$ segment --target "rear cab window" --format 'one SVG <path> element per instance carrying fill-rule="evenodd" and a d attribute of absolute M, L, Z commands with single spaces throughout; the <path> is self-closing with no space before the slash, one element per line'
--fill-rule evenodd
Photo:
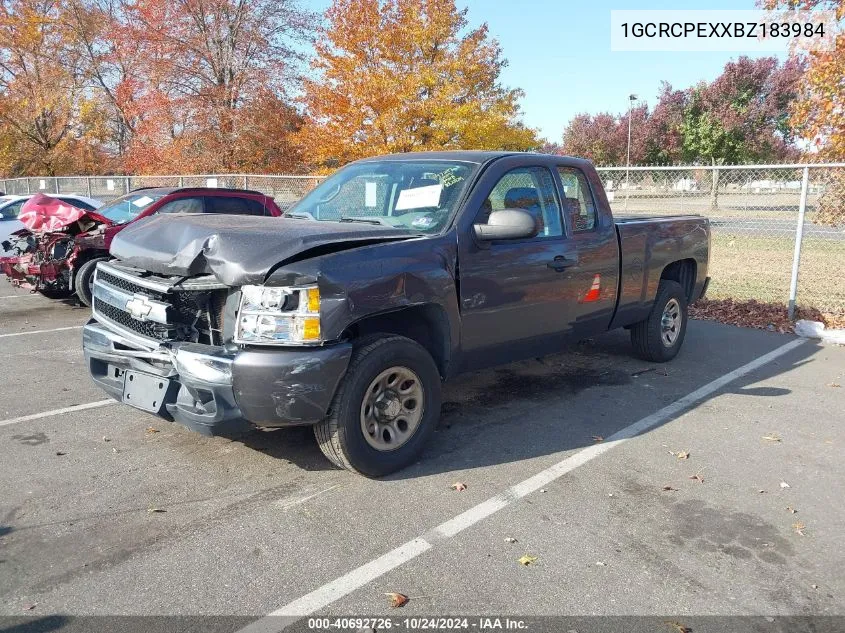
<path fill-rule="evenodd" d="M 574 234 L 595 230 L 597 223 L 596 209 L 591 190 L 584 174 L 580 169 L 569 167 L 558 166 L 558 172 L 564 197 L 563 202 L 564 214 Z"/>

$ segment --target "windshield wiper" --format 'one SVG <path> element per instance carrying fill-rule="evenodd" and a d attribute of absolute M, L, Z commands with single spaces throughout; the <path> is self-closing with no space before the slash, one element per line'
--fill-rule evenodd
<path fill-rule="evenodd" d="M 379 220 L 375 219 L 356 217 L 342 217 L 337 221 L 342 222 L 352 222 L 365 223 L 377 225 L 382 225 L 393 226 Z"/>

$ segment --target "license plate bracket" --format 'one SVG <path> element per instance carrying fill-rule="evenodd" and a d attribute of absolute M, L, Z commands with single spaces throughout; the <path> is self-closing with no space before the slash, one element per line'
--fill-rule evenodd
<path fill-rule="evenodd" d="M 124 384 L 122 401 L 137 408 L 154 413 L 159 413 L 164 405 L 171 381 L 166 378 L 127 369 L 124 374 Z"/>

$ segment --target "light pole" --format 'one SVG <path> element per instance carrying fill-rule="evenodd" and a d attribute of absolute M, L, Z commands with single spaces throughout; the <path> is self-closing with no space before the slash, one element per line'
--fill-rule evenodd
<path fill-rule="evenodd" d="M 634 102 L 637 100 L 637 95 L 633 94 L 629 94 L 629 101 L 628 124 L 627 148 L 626 169 L 626 187 L 625 210 L 627 211 L 628 206 L 629 188 L 629 180 L 630 158 L 631 142 L 632 120 L 632 110 Z"/>

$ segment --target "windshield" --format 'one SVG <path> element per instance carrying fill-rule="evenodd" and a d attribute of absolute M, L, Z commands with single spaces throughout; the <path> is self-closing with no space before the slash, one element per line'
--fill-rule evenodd
<path fill-rule="evenodd" d="M 407 229 L 416 233 L 435 233 L 441 231 L 448 223 L 470 176 L 477 166 L 473 163 L 427 160 L 387 160 L 352 164 L 342 169 L 327 179 L 288 211 L 286 215 L 305 217 L 326 221 L 356 221 L 369 222 Z"/>
<path fill-rule="evenodd" d="M 162 194 L 156 195 L 140 192 L 135 193 L 131 193 L 116 199 L 100 207 L 96 212 L 117 224 L 123 224 L 135 219 L 141 212 L 154 202 L 162 197 Z"/>

